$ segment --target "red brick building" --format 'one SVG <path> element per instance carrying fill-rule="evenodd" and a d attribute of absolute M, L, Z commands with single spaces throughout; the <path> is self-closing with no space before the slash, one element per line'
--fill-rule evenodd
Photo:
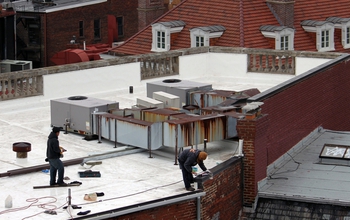
<path fill-rule="evenodd" d="M 58 52 L 70 48 L 83 48 L 83 42 L 87 45 L 106 44 L 111 48 L 113 42 L 120 42 L 124 41 L 132 36 L 149 23 L 164 13 L 165 9 L 163 0 L 157 0 L 150 1 L 142 0 L 132 0 L 128 1 L 116 0 L 95 0 L 81 1 L 83 0 L 69 2 L 65 1 L 56 0 L 43 2 L 41 1 L 19 2 L 15 1 L 11 3 L 17 12 L 17 48 L 18 54 L 17 59 L 29 60 L 33 61 L 33 68 L 49 66 L 53 65 L 53 62 L 49 60 Z"/>

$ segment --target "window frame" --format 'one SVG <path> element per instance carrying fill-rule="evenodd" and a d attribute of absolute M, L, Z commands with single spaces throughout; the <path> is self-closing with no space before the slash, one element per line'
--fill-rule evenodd
<path fill-rule="evenodd" d="M 321 21 L 306 20 L 303 26 L 303 22 L 302 21 L 302 26 L 304 30 L 308 32 L 312 32 L 316 33 L 316 49 L 320 52 L 324 52 L 333 51 L 335 50 L 334 33 L 335 26 L 332 22 L 326 21 Z M 329 34 L 328 33 L 329 38 L 327 38 L 327 40 L 330 44 L 328 46 L 324 45 L 323 46 L 324 42 L 323 32 L 324 34 L 326 30 Z"/>
<path fill-rule="evenodd" d="M 316 28 L 317 32 L 317 50 L 320 52 L 324 52 L 331 51 L 335 50 L 334 45 L 334 25 L 330 23 L 328 23 L 321 26 L 317 26 Z M 324 33 L 329 33 L 326 35 L 324 35 Z M 325 43 L 328 43 L 328 45 L 325 45 Z"/>
<path fill-rule="evenodd" d="M 224 31 L 225 30 L 223 26 L 220 26 L 224 29 L 213 31 L 212 26 L 209 26 L 205 27 L 198 27 L 190 29 L 191 46 L 193 49 L 193 47 L 210 46 L 210 39 L 212 38 L 216 38 L 221 37 Z M 198 46 L 198 43 L 197 38 L 199 38 L 203 39 L 202 45 L 200 46 Z"/>
<path fill-rule="evenodd" d="M 286 50 L 284 45 L 283 49 L 281 46 L 282 42 L 282 39 L 285 39 L 287 36 L 288 38 L 288 46 L 287 50 L 294 50 L 294 41 L 295 29 L 287 27 L 273 26 L 272 26 L 271 30 L 261 30 L 261 33 L 266 37 L 275 39 L 275 49 L 278 50 Z"/>
<path fill-rule="evenodd" d="M 346 22 L 342 22 L 341 25 L 341 36 L 342 40 L 341 40 L 343 48 L 346 49 L 350 48 L 350 21 Z M 337 29 L 337 24 L 336 27 Z"/>
<path fill-rule="evenodd" d="M 172 33 L 176 33 L 181 32 L 184 27 L 185 23 L 183 26 L 177 26 L 173 27 L 169 26 L 166 26 L 162 23 L 154 23 L 156 24 L 152 24 L 152 46 L 151 51 L 154 52 L 160 52 L 169 51 L 171 47 L 171 39 L 170 37 Z M 158 47 L 159 44 L 158 39 L 158 32 L 164 32 L 164 42 L 161 42 L 163 46 L 164 43 L 164 48 L 162 47 Z M 165 23 L 169 24 L 170 23 L 164 22 Z"/>

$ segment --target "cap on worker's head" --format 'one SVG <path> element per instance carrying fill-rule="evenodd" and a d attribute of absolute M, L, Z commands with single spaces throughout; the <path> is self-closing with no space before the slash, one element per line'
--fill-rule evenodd
<path fill-rule="evenodd" d="M 203 161 L 207 158 L 207 153 L 205 152 L 200 152 L 198 156 L 198 160 Z"/>
<path fill-rule="evenodd" d="M 52 131 L 55 133 L 60 132 L 61 131 L 61 127 L 53 127 Z"/>

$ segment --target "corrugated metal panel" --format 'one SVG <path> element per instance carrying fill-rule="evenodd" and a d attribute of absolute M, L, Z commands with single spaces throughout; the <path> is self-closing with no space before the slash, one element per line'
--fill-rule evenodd
<path fill-rule="evenodd" d="M 214 90 L 206 93 L 206 107 L 211 106 L 215 106 L 223 102 L 229 97 L 233 96 L 236 92 L 235 91 L 219 90 Z"/>
<path fill-rule="evenodd" d="M 199 143 L 204 143 L 204 139 L 207 139 L 209 142 L 214 141 L 221 140 L 225 139 L 226 133 L 226 117 L 223 115 L 207 115 L 209 116 L 203 118 L 195 123 L 195 130 L 197 136 L 199 136 L 194 139 L 199 141 L 197 142 Z"/>
<path fill-rule="evenodd" d="M 107 113 L 96 113 L 93 118 L 95 123 L 94 130 L 95 134 L 100 134 L 102 138 L 112 141 L 117 141 L 117 142 L 146 149 L 155 150 L 162 146 L 162 136 L 163 138 L 162 123 L 156 123 L 146 122 L 138 119 L 126 118 Z M 134 137 L 137 136 L 137 138 Z"/>
<path fill-rule="evenodd" d="M 234 96 L 236 95 L 236 91 L 222 90 L 211 90 L 209 91 L 195 91 L 190 93 L 191 106 L 192 105 L 197 105 L 201 108 L 219 105 L 219 104 L 223 102 L 229 98 Z"/>
<path fill-rule="evenodd" d="M 170 120 L 164 122 L 164 145 L 172 147 L 179 147 L 177 148 L 188 146 L 204 143 L 204 139 L 206 139 L 210 142 L 211 141 L 221 140 L 225 139 L 226 135 L 226 115 L 217 115 L 200 116 L 196 117 L 184 118 L 176 120 Z"/>

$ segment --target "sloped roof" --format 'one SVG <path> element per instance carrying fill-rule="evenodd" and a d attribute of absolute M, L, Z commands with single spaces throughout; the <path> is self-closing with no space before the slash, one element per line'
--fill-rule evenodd
<path fill-rule="evenodd" d="M 263 25 L 281 26 L 268 7 L 265 1 L 261 0 L 242 1 L 220 0 L 203 1 L 201 0 L 184 0 L 182 3 L 153 22 L 153 23 L 180 20 L 184 21 L 186 25 L 182 31 L 173 40 L 171 46 L 171 50 L 191 47 L 189 30 L 193 28 L 216 25 L 223 25 L 226 29 L 223 35 L 215 41 L 215 46 L 245 47 L 250 48 L 258 48 L 273 49 L 269 42 L 269 40 L 262 35 L 259 28 Z M 304 0 L 299 0 L 294 2 L 294 26 L 295 30 L 294 49 L 302 51 L 316 51 L 316 43 L 313 36 L 302 28 L 301 22 L 306 20 L 323 21 L 330 17 L 335 16 L 342 18 L 349 17 L 348 7 L 350 0 L 339 0 L 335 5 L 333 0 L 320 0 L 316 1 Z M 122 45 L 116 48 L 112 49 L 112 52 L 123 54 L 142 54 L 151 52 L 152 36 L 152 27 L 149 25 L 129 39 Z M 337 52 L 348 52 L 349 50 L 344 49 L 341 44 L 340 34 L 336 32 L 335 39 L 335 48 Z"/>
<path fill-rule="evenodd" d="M 246 4 L 243 0 L 241 6 L 239 1 L 219 0 L 204 1 L 198 0 L 184 0 L 182 3 L 153 22 L 153 23 L 181 20 L 187 24 L 182 31 L 178 33 L 176 38 L 171 45 L 171 50 L 191 47 L 189 30 L 193 28 L 220 25 L 226 29 L 223 35 L 217 39 L 215 46 L 232 46 L 237 47 L 244 46 L 243 41 L 255 42 L 248 47 L 254 47 L 258 46 L 268 47 L 269 43 L 259 31 L 260 24 L 256 22 L 256 16 L 259 16 L 259 20 L 275 20 L 273 16 L 270 12 L 264 1 L 255 0 Z M 128 54 L 142 54 L 151 52 L 152 36 L 152 28 L 150 24 L 149 26 L 139 32 L 129 39 L 122 45 L 112 50 L 117 53 Z M 254 32 L 258 34 L 254 37 L 250 35 Z M 274 25 L 278 25 L 276 20 Z M 240 31 L 244 28 L 244 32 Z"/>

